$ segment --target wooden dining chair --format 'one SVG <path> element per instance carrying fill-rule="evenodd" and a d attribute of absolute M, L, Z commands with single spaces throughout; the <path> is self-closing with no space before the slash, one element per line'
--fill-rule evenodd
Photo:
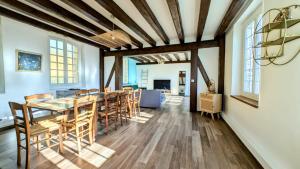
<path fill-rule="evenodd" d="M 105 87 L 104 92 L 107 93 L 112 92 L 112 91 L 111 87 Z"/>
<path fill-rule="evenodd" d="M 134 91 L 133 96 L 133 107 L 132 105 L 133 109 L 133 113 L 135 114 L 136 117 L 136 115 L 140 116 L 140 104 L 142 89 L 138 89 Z M 138 111 L 138 115 L 137 113 Z"/>
<path fill-rule="evenodd" d="M 94 133 L 94 129 L 93 120 L 96 109 L 97 96 L 83 96 L 85 97 L 75 98 L 74 101 L 74 113 L 73 117 L 69 117 L 64 123 L 63 121 L 63 127 L 65 130 L 65 134 L 71 134 L 75 133 L 75 135 L 77 142 L 77 150 L 79 154 L 81 150 L 81 143 L 82 139 L 86 136 L 88 136 L 89 142 L 91 144 L 93 143 Z"/>
<path fill-rule="evenodd" d="M 118 113 L 119 104 L 118 93 L 114 92 L 109 92 L 111 93 L 105 93 L 104 98 L 105 106 L 104 110 L 101 110 L 98 112 L 100 123 L 102 123 L 102 120 L 105 120 L 105 132 L 107 135 L 109 128 L 109 121 L 113 120 L 115 124 L 115 129 L 117 129 Z"/>
<path fill-rule="evenodd" d="M 75 96 L 79 97 L 80 96 L 85 96 L 89 95 L 89 90 L 81 89 L 83 90 L 79 90 L 75 92 Z"/>
<path fill-rule="evenodd" d="M 132 116 L 133 110 L 133 106 L 134 96 L 133 98 L 134 91 L 132 87 L 124 87 L 123 90 L 124 91 L 128 93 L 128 98 L 127 96 L 128 102 L 128 112 L 130 119 Z"/>
<path fill-rule="evenodd" d="M 127 123 L 128 107 L 128 99 L 129 93 L 125 91 L 123 92 L 122 92 L 118 94 L 119 106 L 119 111 L 118 109 L 119 113 L 118 111 L 120 117 L 121 125 L 123 125 L 123 118 L 125 118 L 125 122 Z"/>
<path fill-rule="evenodd" d="M 51 147 L 59 145 L 59 148 L 60 152 L 63 152 L 62 134 L 62 130 L 61 125 L 58 124 L 49 120 L 48 121 L 44 121 L 38 124 L 35 124 L 31 125 L 28 118 L 28 113 L 26 104 L 20 104 L 12 102 L 8 102 L 14 119 L 14 125 L 16 133 L 17 143 L 17 163 L 20 167 L 21 163 L 21 149 L 25 149 L 26 151 L 26 164 L 25 168 L 28 169 L 30 168 L 30 157 L 31 145 L 33 144 L 37 144 L 37 151 L 39 151 L 39 144 L 42 142 L 46 141 L 48 147 Z M 52 137 L 54 131 L 58 131 L 59 134 L 58 137 Z M 40 135 L 45 135 L 45 138 L 40 140 Z M 22 146 L 22 141 L 24 141 L 25 139 L 26 144 Z M 26 137 L 23 139 L 21 139 L 21 134 L 22 134 Z M 51 145 L 51 142 L 55 142 L 56 143 Z M 59 140 L 58 144 L 55 140 Z"/>
<path fill-rule="evenodd" d="M 28 107 L 30 118 L 30 122 L 33 123 L 38 123 L 40 121 L 51 119 L 55 119 L 59 120 L 59 115 L 53 115 L 55 114 L 51 111 L 47 111 L 39 109 L 33 109 L 29 107 Z M 54 98 L 52 94 L 45 93 L 47 94 L 37 94 L 26 96 L 25 97 L 26 104 L 27 106 L 33 103 L 37 102 L 41 102 L 51 100 Z M 41 113 L 48 113 L 41 116 L 36 117 L 33 115 L 38 114 L 43 114 Z"/>

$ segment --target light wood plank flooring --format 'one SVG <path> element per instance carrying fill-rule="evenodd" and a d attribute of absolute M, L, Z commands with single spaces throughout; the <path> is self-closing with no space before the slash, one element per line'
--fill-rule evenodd
<path fill-rule="evenodd" d="M 112 129 L 108 135 L 99 134 L 94 144 L 90 146 L 83 144 L 83 149 L 80 155 L 76 154 L 76 144 L 72 141 L 64 141 L 65 149 L 65 153 L 61 155 L 56 148 L 51 149 L 47 148 L 38 153 L 34 150 L 32 151 L 31 168 L 51 169 L 58 168 L 74 169 L 79 168 L 91 169 L 96 168 L 107 169 L 112 168 L 131 169 L 154 168 L 162 169 L 169 168 L 187 169 L 191 168 L 212 169 L 225 169 L 229 168 L 244 169 L 252 168 L 255 169 L 262 168 L 253 157 L 228 126 L 221 120 L 213 121 L 207 117 L 201 117 L 199 113 L 188 113 L 188 98 L 178 97 L 168 97 L 168 101 L 158 110 L 148 109 L 142 109 L 141 118 L 133 119 L 127 124 L 119 126 L 117 130 Z M 16 164 L 16 141 L 14 129 L 0 133 L 0 169 L 11 169 L 18 168 Z M 22 168 L 25 167 L 23 162 Z"/>

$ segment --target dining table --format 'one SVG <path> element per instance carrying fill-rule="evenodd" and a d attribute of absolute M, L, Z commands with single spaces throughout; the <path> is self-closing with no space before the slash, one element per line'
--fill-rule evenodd
<path fill-rule="evenodd" d="M 74 99 L 78 96 L 70 96 L 68 97 L 56 98 L 48 100 L 44 100 L 33 102 L 28 103 L 27 106 L 34 109 L 45 110 L 58 113 L 62 115 L 63 115 L 64 118 L 62 119 L 66 121 L 69 113 L 71 113 L 74 108 Z M 97 97 L 97 107 L 105 106 L 104 105 L 104 98 L 105 94 L 104 92 L 100 92 L 100 93 L 89 94 L 92 95 L 96 95 Z M 94 142 L 98 131 L 97 123 L 98 119 L 98 113 L 94 113 L 93 128 L 94 132 L 93 136 Z M 125 91 L 122 90 L 117 90 L 113 92 L 115 92 L 120 93 Z"/>

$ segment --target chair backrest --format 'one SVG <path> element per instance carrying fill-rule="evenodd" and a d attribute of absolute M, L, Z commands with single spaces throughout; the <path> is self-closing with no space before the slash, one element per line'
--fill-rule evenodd
<path fill-rule="evenodd" d="M 132 87 L 131 87 L 123 87 L 123 91 L 131 91 L 132 93 L 133 89 Z"/>
<path fill-rule="evenodd" d="M 138 89 L 134 91 L 134 100 L 138 102 L 140 102 L 141 98 L 142 89 Z"/>
<path fill-rule="evenodd" d="M 55 97 L 51 94 L 47 93 L 43 94 L 37 94 L 26 96 L 24 97 L 27 104 L 31 102 L 34 102 L 46 100 L 50 100 L 54 98 Z"/>
<path fill-rule="evenodd" d="M 118 94 L 120 107 L 121 111 L 123 111 L 127 110 L 129 100 L 128 96 L 129 98 L 129 92 L 124 92 L 126 91 L 122 92 Z"/>
<path fill-rule="evenodd" d="M 30 136 L 30 126 L 28 116 L 27 108 L 26 104 L 20 104 L 13 102 L 9 102 L 9 105 L 13 116 L 14 122 L 14 126 L 16 131 L 17 137 L 19 140 L 20 138 L 20 133 L 21 133 L 25 134 L 28 139 Z"/>
<path fill-rule="evenodd" d="M 111 87 L 106 87 L 104 90 L 105 94 L 106 93 L 112 92 Z"/>
<path fill-rule="evenodd" d="M 26 106 L 27 105 L 31 103 L 43 101 L 51 100 L 55 97 L 51 94 L 47 93 L 43 94 L 37 94 L 26 96 L 24 97 L 26 102 Z M 33 110 L 32 108 L 28 108 L 30 117 L 30 121 L 33 122 L 33 114 L 39 112 L 44 111 L 42 110 Z"/>
<path fill-rule="evenodd" d="M 76 91 L 75 94 L 77 96 L 87 96 L 89 94 L 89 90 L 87 90 L 83 89 L 83 90 Z"/>
<path fill-rule="evenodd" d="M 96 94 L 100 93 L 100 90 L 98 89 L 89 89 L 88 92 L 89 90 L 89 94 Z"/>
<path fill-rule="evenodd" d="M 75 98 L 74 101 L 74 115 L 75 123 L 78 123 L 85 120 L 89 120 L 89 123 L 92 124 L 94 114 L 96 110 L 96 108 L 97 96 L 83 96 L 85 97 Z"/>
<path fill-rule="evenodd" d="M 119 101 L 118 97 L 118 93 L 114 92 L 109 92 L 111 93 L 107 93 L 104 95 L 105 105 L 105 113 L 114 113 L 118 111 Z"/>

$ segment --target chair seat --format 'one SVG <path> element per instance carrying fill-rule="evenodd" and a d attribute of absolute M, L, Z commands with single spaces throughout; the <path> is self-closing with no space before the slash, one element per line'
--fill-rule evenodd
<path fill-rule="evenodd" d="M 79 127 L 84 126 L 88 124 L 89 124 L 89 120 L 88 119 L 84 119 L 86 120 L 83 120 L 79 122 L 75 123 L 75 120 L 71 120 L 67 122 L 64 122 L 62 125 L 68 128 L 74 128 L 76 124 L 78 128 Z"/>
<path fill-rule="evenodd" d="M 60 125 L 52 121 L 48 120 L 43 120 L 45 121 L 40 121 L 39 124 L 37 124 L 30 126 L 30 132 L 31 130 L 30 135 L 32 136 L 51 131 L 58 130 L 60 127 Z"/>

